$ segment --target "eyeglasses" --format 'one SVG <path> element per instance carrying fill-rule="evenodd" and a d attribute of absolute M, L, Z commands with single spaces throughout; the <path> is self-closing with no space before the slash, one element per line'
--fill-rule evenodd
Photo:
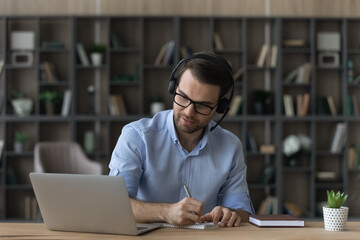
<path fill-rule="evenodd" d="M 214 108 L 216 108 L 217 104 L 213 107 L 207 105 L 199 102 L 196 102 L 192 100 L 185 96 L 175 92 L 174 97 L 174 102 L 178 105 L 184 108 L 186 108 L 192 104 L 194 104 L 194 106 L 195 112 L 196 112 L 202 115 L 209 115 Z"/>

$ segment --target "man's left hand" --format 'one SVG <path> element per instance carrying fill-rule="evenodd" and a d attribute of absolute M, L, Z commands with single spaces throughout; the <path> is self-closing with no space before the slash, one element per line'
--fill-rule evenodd
<path fill-rule="evenodd" d="M 219 222 L 220 227 L 239 227 L 240 225 L 241 219 L 239 215 L 234 211 L 230 210 L 229 208 L 225 208 L 220 206 L 216 206 L 211 212 L 204 215 L 200 217 L 200 221 L 203 222 L 213 222 L 214 224 L 218 224 Z"/>

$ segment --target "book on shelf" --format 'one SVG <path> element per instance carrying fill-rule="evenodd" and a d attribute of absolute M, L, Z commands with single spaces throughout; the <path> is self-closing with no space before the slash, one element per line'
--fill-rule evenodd
<path fill-rule="evenodd" d="M 332 181 L 336 180 L 336 172 L 330 171 L 318 171 L 316 174 L 316 178 L 320 181 Z"/>
<path fill-rule="evenodd" d="M 258 153 L 258 150 L 257 145 L 255 139 L 250 132 L 247 132 L 246 137 L 246 141 L 247 151 L 251 153 Z"/>
<path fill-rule="evenodd" d="M 260 153 L 265 154 L 275 154 L 276 150 L 276 148 L 274 144 L 261 144 L 260 147 Z"/>
<path fill-rule="evenodd" d="M 28 220 L 36 220 L 38 216 L 38 206 L 36 198 L 31 196 L 25 196 L 24 203 L 24 207 L 25 213 L 24 211 L 25 219 Z"/>
<path fill-rule="evenodd" d="M 234 116 L 238 114 L 240 111 L 241 113 L 242 97 L 241 95 L 235 95 L 232 100 L 230 105 L 230 109 L 228 113 L 228 116 Z"/>
<path fill-rule="evenodd" d="M 280 215 L 251 215 L 249 218 L 249 222 L 259 227 L 304 227 L 305 223 L 303 219 L 286 214 L 282 214 Z"/>
<path fill-rule="evenodd" d="M 271 50 L 271 55 L 270 66 L 271 68 L 275 68 L 277 63 L 278 51 L 278 49 L 276 45 L 272 45 Z"/>
<path fill-rule="evenodd" d="M 267 44 L 263 44 L 258 51 L 257 57 L 256 60 L 255 65 L 260 68 L 264 67 L 266 58 L 269 50 L 269 46 Z"/>
<path fill-rule="evenodd" d="M 71 101 L 72 95 L 72 91 L 68 89 L 64 92 L 62 107 L 61 112 L 62 117 L 63 116 L 68 116 L 70 111 Z"/>
<path fill-rule="evenodd" d="M 310 101 L 310 94 L 308 93 L 306 93 L 302 95 L 302 102 L 300 108 L 301 106 L 300 115 L 298 116 L 305 116 L 307 115 L 309 111 Z"/>
<path fill-rule="evenodd" d="M 170 66 L 173 62 L 174 55 L 175 51 L 176 44 L 175 40 L 170 40 L 167 45 L 165 53 L 161 61 L 161 64 L 159 65 L 166 66 Z"/>
<path fill-rule="evenodd" d="M 258 182 L 262 184 L 266 184 L 270 183 L 274 175 L 274 166 L 271 164 L 269 164 L 265 166 L 259 178 Z"/>
<path fill-rule="evenodd" d="M 297 75 L 299 70 L 300 69 L 296 68 L 292 70 L 286 75 L 286 76 L 284 80 L 284 82 L 285 84 L 289 84 L 295 81 Z"/>
<path fill-rule="evenodd" d="M 182 59 L 190 58 L 193 54 L 193 52 L 190 46 L 181 46 L 180 51 L 180 55 Z"/>
<path fill-rule="evenodd" d="M 46 61 L 42 63 L 40 68 L 41 72 L 41 80 L 45 82 L 53 83 L 58 82 L 58 78 L 56 72 L 55 73 L 55 68 L 54 64 Z"/>
<path fill-rule="evenodd" d="M 164 58 L 165 53 L 168 45 L 169 43 L 170 42 L 165 42 L 167 43 L 164 43 L 161 47 L 155 60 L 154 63 L 155 66 L 160 66 L 163 58 Z"/>
<path fill-rule="evenodd" d="M 62 42 L 56 41 L 44 41 L 42 42 L 41 43 L 41 48 L 48 50 L 60 49 L 64 49 L 64 44 Z"/>
<path fill-rule="evenodd" d="M 348 149 L 348 155 L 347 153 L 348 160 L 347 158 L 348 165 L 348 169 L 351 170 L 360 170 L 360 164 L 359 149 L 359 145 L 357 144 L 352 144 Z"/>
<path fill-rule="evenodd" d="M 299 116 L 303 116 L 300 114 L 302 114 L 301 110 L 302 112 L 303 96 L 302 94 L 298 94 L 297 96 L 296 94 L 296 115 Z"/>
<path fill-rule="evenodd" d="M 353 104 L 353 108 L 354 116 L 360 116 L 360 111 L 359 106 L 358 99 L 357 95 L 353 94 L 352 97 Z"/>
<path fill-rule="evenodd" d="M 332 153 L 340 153 L 345 143 L 346 135 L 346 124 L 344 123 L 337 123 L 334 135 L 332 141 L 330 149 L 331 154 Z"/>
<path fill-rule="evenodd" d="M 284 81 L 285 84 L 295 83 L 298 84 L 309 84 L 310 81 L 311 65 L 312 67 L 311 63 L 307 62 L 293 69 L 285 76 Z"/>
<path fill-rule="evenodd" d="M 346 114 L 349 116 L 353 116 L 354 114 L 354 108 L 353 99 L 351 95 L 349 93 L 346 97 Z"/>
<path fill-rule="evenodd" d="M 240 67 L 240 69 L 239 67 L 233 75 L 233 77 L 234 81 L 236 81 L 240 79 L 240 78 L 243 74 L 244 73 L 244 69 Z"/>
<path fill-rule="evenodd" d="M 285 202 L 284 205 L 285 211 L 289 214 L 296 217 L 302 217 L 304 214 L 303 210 L 295 203 L 293 202 Z"/>
<path fill-rule="evenodd" d="M 334 100 L 332 96 L 327 96 L 327 100 L 330 111 L 332 116 L 337 116 L 337 111 L 336 106 Z"/>
<path fill-rule="evenodd" d="M 116 49 L 116 48 L 120 48 L 123 47 L 123 46 L 120 40 L 118 33 L 114 31 L 111 31 L 111 46 Z"/>
<path fill-rule="evenodd" d="M 2 70 L 3 70 L 5 63 L 4 65 L 4 60 L 0 59 L 0 78 L 2 74 Z"/>
<path fill-rule="evenodd" d="M 283 97 L 284 108 L 285 112 L 285 116 L 290 117 L 294 116 L 294 109 L 293 100 L 292 96 L 288 94 L 284 94 Z"/>
<path fill-rule="evenodd" d="M 219 33 L 215 32 L 214 35 L 214 45 L 216 50 L 223 50 L 224 48 L 224 46 L 221 38 Z"/>
<path fill-rule="evenodd" d="M 110 109 L 110 114 L 114 116 L 123 116 L 127 115 L 127 111 L 125 103 L 122 95 L 116 94 L 117 95 L 114 94 L 110 95 L 109 103 Z"/>
<path fill-rule="evenodd" d="M 330 107 L 328 103 L 327 97 L 323 96 L 317 96 L 316 99 L 316 113 L 319 115 L 331 115 L 331 112 Z"/>
<path fill-rule="evenodd" d="M 90 66 L 90 62 L 83 45 L 82 43 L 77 43 L 76 47 L 78 56 L 79 56 L 80 61 L 82 65 L 83 66 L 87 67 Z"/>
<path fill-rule="evenodd" d="M 6 183 L 10 185 L 14 185 L 18 184 L 18 179 L 15 171 L 13 167 L 14 166 L 8 165 L 7 164 L 6 171 Z"/>
<path fill-rule="evenodd" d="M 2 161 L 1 162 L 3 153 L 4 145 L 4 140 L 0 139 L 0 169 L 2 165 L 1 163 Z"/>
<path fill-rule="evenodd" d="M 307 42 L 303 39 L 284 39 L 283 42 L 283 46 L 286 47 L 305 47 L 306 43 Z"/>
<path fill-rule="evenodd" d="M 311 63 L 307 62 L 297 67 L 299 68 L 296 80 L 297 85 L 298 84 L 309 84 L 310 80 Z"/>

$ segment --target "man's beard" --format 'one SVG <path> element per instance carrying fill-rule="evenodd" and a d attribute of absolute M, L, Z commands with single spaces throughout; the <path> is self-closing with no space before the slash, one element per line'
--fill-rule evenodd
<path fill-rule="evenodd" d="M 207 126 L 207 124 L 205 125 L 200 125 L 197 121 L 192 118 L 187 118 L 187 117 L 180 114 L 177 114 L 175 117 L 175 125 L 177 130 L 186 133 L 191 134 L 203 129 L 203 128 Z M 182 123 L 180 123 L 185 119 L 189 121 L 196 121 L 191 125 L 193 126 L 187 126 Z"/>

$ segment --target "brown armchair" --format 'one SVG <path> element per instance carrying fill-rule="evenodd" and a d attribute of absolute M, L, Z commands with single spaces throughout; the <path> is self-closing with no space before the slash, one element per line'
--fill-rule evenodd
<path fill-rule="evenodd" d="M 102 174 L 102 165 L 89 159 L 85 154 L 79 144 L 75 142 L 40 142 L 35 145 L 34 154 L 35 158 L 34 163 L 34 172 L 57 173 L 84 174 L 93 174 L 98 175 Z"/>

